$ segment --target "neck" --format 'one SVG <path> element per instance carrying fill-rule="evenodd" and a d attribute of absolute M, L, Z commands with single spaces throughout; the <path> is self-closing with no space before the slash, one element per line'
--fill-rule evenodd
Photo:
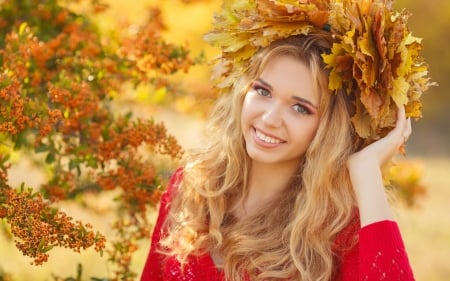
<path fill-rule="evenodd" d="M 275 198 L 284 190 L 293 175 L 298 168 L 298 165 L 292 165 L 292 163 L 281 165 L 280 164 L 274 165 L 256 162 L 253 162 L 250 169 L 248 185 L 248 195 L 244 201 L 242 206 L 238 212 L 240 217 L 254 214 L 262 207 Z"/>

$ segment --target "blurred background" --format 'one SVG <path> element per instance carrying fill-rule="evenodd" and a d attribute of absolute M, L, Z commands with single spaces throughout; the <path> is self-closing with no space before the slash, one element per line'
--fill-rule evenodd
<path fill-rule="evenodd" d="M 446 0 L 397 0 L 395 5 L 398 10 L 405 9 L 412 13 L 409 24 L 414 36 L 425 38 L 422 42 L 424 47 L 422 54 L 429 65 L 430 77 L 440 85 L 432 88 L 423 95 L 423 119 L 413 121 L 413 133 L 407 144 L 407 158 L 411 163 L 411 168 L 420 178 L 426 192 L 414 206 L 407 206 L 401 203 L 394 203 L 396 213 L 416 276 L 417 280 L 449 280 L 450 272 L 450 218 L 449 214 L 450 196 L 450 111 L 447 107 L 450 105 L 450 80 L 448 76 L 450 72 L 450 1 Z M 123 23 L 143 23 L 153 7 L 161 9 L 166 29 L 163 35 L 170 42 L 185 44 L 195 56 L 204 56 L 206 62 L 219 52 L 207 45 L 202 39 L 202 35 L 210 29 L 213 13 L 220 8 L 220 0 L 106 0 L 109 7 L 106 12 L 92 16 L 104 32 L 112 32 Z M 131 110 L 139 117 L 153 117 L 158 120 L 164 121 L 170 133 L 176 136 L 180 144 L 186 149 L 196 145 L 200 134 L 204 118 L 209 110 L 207 104 L 211 102 L 210 66 L 206 63 L 192 67 L 188 74 L 177 74 L 175 78 L 180 87 L 188 92 L 171 99 L 165 99 L 155 96 L 155 93 L 144 88 L 126 93 L 121 99 L 119 110 Z M 13 280 L 52 280 L 52 272 L 57 272 L 63 269 L 76 275 L 76 263 L 83 263 L 84 276 L 108 276 L 110 270 L 105 260 L 91 249 L 80 254 L 58 249 L 52 253 L 49 262 L 39 267 L 31 266 L 29 258 L 22 256 L 11 243 L 4 243 L 0 236 L 0 268 L 12 274 Z M 108 231 L 108 201 L 111 197 L 95 202 L 99 209 L 104 208 L 105 212 L 91 213 L 74 205 L 68 204 L 62 207 L 70 214 L 76 214 L 78 219 L 92 222 L 99 230 Z M 16 185 L 21 183 L 25 171 L 30 185 L 37 184 L 44 180 L 42 175 L 31 170 L 29 164 L 23 161 L 10 177 Z M 139 273 L 143 266 L 149 245 L 142 244 L 133 264 L 134 269 Z M 83 0 L 74 8 L 83 11 Z"/>
<path fill-rule="evenodd" d="M 423 0 L 410 1 L 406 0 L 396 0 L 394 4 L 397 10 L 404 9 L 410 13 L 409 26 L 414 36 L 423 38 L 422 42 L 424 47 L 421 53 L 428 64 L 430 76 L 439 86 L 430 88 L 423 96 L 423 119 L 413 121 L 414 132 L 408 142 L 408 152 L 409 156 L 434 157 L 450 157 L 450 113 L 447 107 L 450 102 L 450 95 L 448 91 L 450 87 L 450 80 L 448 76 L 450 72 L 450 37 L 446 33 L 450 26 L 450 1 L 440 0 L 429 1 Z M 212 59 L 218 50 L 211 47 L 202 40 L 203 34 L 210 30 L 213 13 L 220 8 L 220 0 L 135 0 L 131 6 L 127 1 L 115 0 L 106 0 L 110 5 L 109 9 L 98 17 L 99 23 L 104 29 L 108 30 L 124 21 L 139 23 L 147 17 L 149 12 L 149 7 L 156 6 L 162 10 L 164 21 L 167 26 L 165 37 L 172 42 L 186 44 L 194 55 L 204 51 L 207 60 Z M 181 82 L 194 92 L 204 92 L 206 96 L 210 89 L 209 77 L 210 69 L 206 63 L 196 67 L 186 75 L 180 77 Z M 204 117 L 204 108 L 196 107 L 199 101 L 187 95 L 177 100 L 174 109 L 183 112 L 188 112 L 190 116 Z"/>
<path fill-rule="evenodd" d="M 433 1 L 419 0 L 412 1 L 404 0 L 397 0 L 395 5 L 399 11 L 404 8 L 412 14 L 409 21 L 410 29 L 414 35 L 423 38 L 423 43 L 424 47 L 422 54 L 429 65 L 430 75 L 434 81 L 438 83 L 439 87 L 432 87 L 423 97 L 423 114 L 424 118 L 418 122 L 413 123 L 413 133 L 411 140 L 408 144 L 408 149 L 409 153 L 419 156 L 440 157 L 450 157 L 450 114 L 446 107 L 450 100 L 450 95 L 448 92 L 450 85 L 450 79 L 447 78 L 450 73 L 450 37 L 442 33 L 450 27 L 450 2 L 442 0 Z"/>

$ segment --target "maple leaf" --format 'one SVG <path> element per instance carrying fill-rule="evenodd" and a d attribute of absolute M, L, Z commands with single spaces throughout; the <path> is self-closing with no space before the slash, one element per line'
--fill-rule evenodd
<path fill-rule="evenodd" d="M 422 107 L 422 103 L 419 101 L 413 101 L 409 103 L 406 106 L 407 117 L 419 118 L 422 117 L 421 109 Z"/>
<path fill-rule="evenodd" d="M 374 89 L 368 88 L 367 91 L 362 92 L 360 98 L 360 100 L 366 109 L 370 116 L 374 118 L 378 118 L 379 117 L 380 109 L 383 103 L 383 101 L 380 96 Z"/>
<path fill-rule="evenodd" d="M 327 68 L 331 69 L 329 77 L 329 82 L 328 86 L 330 90 L 336 90 L 342 88 L 343 80 L 339 70 L 337 70 L 338 68 L 337 57 L 341 56 L 346 53 L 344 51 L 343 45 L 338 43 L 334 43 L 330 54 L 322 54 L 322 57 L 325 63 Z"/>
<path fill-rule="evenodd" d="M 371 120 L 370 116 L 367 112 L 362 105 L 362 103 L 356 102 L 356 111 L 354 115 L 351 119 L 352 122 L 354 126 L 355 130 L 360 137 L 364 139 L 369 138 L 372 134 L 371 125 Z"/>
<path fill-rule="evenodd" d="M 390 94 L 392 98 L 397 105 L 399 107 L 405 105 L 408 101 L 407 94 L 410 85 L 407 82 L 404 77 L 400 77 L 396 79 L 395 78 L 393 85 L 394 86 L 392 91 Z"/>

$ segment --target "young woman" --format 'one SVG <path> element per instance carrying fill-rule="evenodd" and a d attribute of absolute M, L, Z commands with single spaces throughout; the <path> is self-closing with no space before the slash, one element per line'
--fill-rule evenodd
<path fill-rule="evenodd" d="M 363 146 L 351 123 L 352 98 L 344 91 L 328 91 L 328 76 L 321 54 L 330 50 L 332 38 L 328 32 L 317 32 L 275 41 L 254 56 L 247 71 L 235 85 L 232 94 L 224 96 L 213 112 L 205 146 L 188 154 L 184 166 L 175 172 L 162 199 L 158 218 L 153 234 L 150 251 L 141 279 L 154 281 L 179 280 L 303 280 L 410 280 L 414 279 L 398 226 L 394 221 L 387 202 L 380 168 L 390 160 L 411 133 L 410 120 L 405 117 L 405 108 L 398 108 L 396 127 L 384 137 L 367 146 Z"/>

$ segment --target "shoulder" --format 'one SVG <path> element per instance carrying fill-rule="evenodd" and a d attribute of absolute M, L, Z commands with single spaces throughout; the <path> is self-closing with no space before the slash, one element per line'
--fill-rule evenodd
<path fill-rule="evenodd" d="M 176 194 L 179 188 L 180 183 L 182 182 L 183 174 L 183 167 L 179 167 L 172 173 L 166 187 L 166 189 L 162 195 L 161 200 L 161 206 L 164 206 L 166 209 Z"/>
<path fill-rule="evenodd" d="M 178 187 L 181 182 L 182 181 L 184 168 L 182 167 L 180 167 L 176 169 L 171 176 L 167 186 L 167 191 L 172 192 L 173 192 L 173 189 Z"/>

